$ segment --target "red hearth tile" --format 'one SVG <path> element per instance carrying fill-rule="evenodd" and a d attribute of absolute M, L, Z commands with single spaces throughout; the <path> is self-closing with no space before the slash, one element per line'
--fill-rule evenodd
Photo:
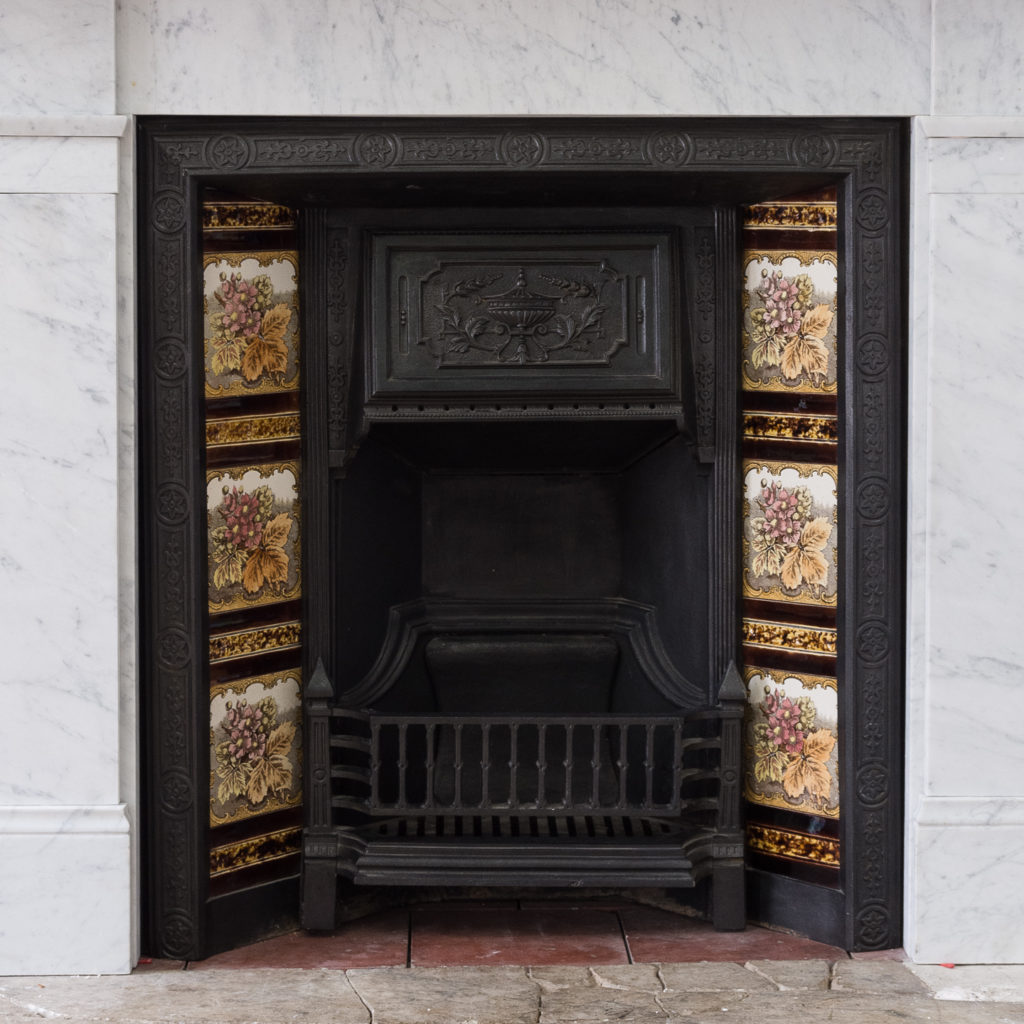
<path fill-rule="evenodd" d="M 586 965 L 627 963 L 628 959 L 616 913 L 610 911 L 581 909 L 489 910 L 481 908 L 471 910 L 423 908 L 412 915 L 411 965 L 420 967 L 488 965 Z"/>
<path fill-rule="evenodd" d="M 313 935 L 303 932 L 297 932 L 213 956 L 204 961 L 191 963 L 188 970 L 232 968 L 321 968 L 344 969 L 407 965 L 409 912 L 402 910 L 384 912 L 346 924 L 330 935 Z"/>
<path fill-rule="evenodd" d="M 741 932 L 716 932 L 710 923 L 651 908 L 636 908 L 619 913 L 634 962 L 743 962 L 750 960 L 846 959 L 847 955 L 844 950 L 804 938 L 762 928 L 751 926 Z"/>

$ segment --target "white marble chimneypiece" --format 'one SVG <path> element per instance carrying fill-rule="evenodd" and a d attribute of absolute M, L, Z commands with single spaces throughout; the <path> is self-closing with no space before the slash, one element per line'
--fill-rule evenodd
<path fill-rule="evenodd" d="M 826 8 L 809 0 L 771 6 L 749 0 L 421 0 L 254 2 L 230 7 L 207 0 L 36 0 L 0 10 L 0 267 L 4 271 L 3 366 L 9 369 L 0 412 L 0 614 L 6 640 L 0 682 L 0 973 L 126 972 L 137 955 L 135 672 L 132 114 L 410 115 L 527 114 L 707 115 L 893 115 L 914 117 L 912 179 L 908 581 L 906 943 L 919 962 L 1024 962 L 1024 662 L 1020 646 L 1018 565 L 1024 562 L 1021 388 L 1024 383 L 1024 330 L 1016 299 L 1024 273 L 1024 90 L 1020 86 L 1024 6 L 1017 0 L 836 0 Z"/>

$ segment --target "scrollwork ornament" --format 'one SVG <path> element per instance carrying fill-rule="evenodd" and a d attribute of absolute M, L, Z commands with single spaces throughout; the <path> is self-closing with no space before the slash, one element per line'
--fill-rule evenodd
<path fill-rule="evenodd" d="M 162 665 L 171 669 L 179 669 L 187 665 L 190 659 L 190 646 L 188 638 L 182 629 L 172 627 L 161 632 L 157 641 L 157 656 Z"/>
<path fill-rule="evenodd" d="M 888 941 L 890 933 L 890 918 L 888 910 L 884 904 L 873 903 L 864 906 L 858 911 L 856 919 L 857 944 L 870 948 L 883 948 Z"/>
<path fill-rule="evenodd" d="M 878 335 L 868 335 L 861 339 L 858 345 L 856 358 L 858 367 L 865 376 L 878 376 L 885 372 L 889 364 L 889 349 L 885 339 Z"/>
<path fill-rule="evenodd" d="M 872 190 L 863 194 L 858 201 L 856 216 L 857 222 L 864 230 L 872 232 L 880 231 L 887 226 L 890 218 L 888 206 L 882 194 L 877 190 Z"/>
<path fill-rule="evenodd" d="M 889 628 L 882 622 L 874 621 L 865 623 L 858 629 L 857 640 L 857 648 L 860 656 L 866 663 L 877 663 L 883 660 L 888 655 L 890 648 Z"/>
<path fill-rule="evenodd" d="M 160 231 L 166 233 L 171 233 L 179 231 L 185 226 L 185 204 L 178 194 L 166 193 L 155 198 L 152 209 L 152 219 L 155 227 Z"/>
<path fill-rule="evenodd" d="M 889 797 L 889 774 L 883 763 L 873 762 L 862 766 L 857 773 L 857 792 L 861 803 L 873 806 L 881 804 Z"/>
<path fill-rule="evenodd" d="M 801 137 L 796 141 L 794 150 L 797 160 L 804 165 L 817 168 L 828 166 L 834 161 L 836 150 L 835 141 L 819 134 L 810 134 Z"/>
<path fill-rule="evenodd" d="M 157 498 L 157 514 L 159 519 L 167 525 L 177 525 L 185 521 L 188 515 L 190 503 L 188 493 L 182 485 L 174 483 L 167 483 L 160 488 Z"/>
<path fill-rule="evenodd" d="M 669 166 L 679 166 L 689 161 L 692 151 L 692 143 L 687 135 L 676 132 L 662 132 L 652 136 L 647 145 L 647 150 L 652 160 L 657 163 Z"/>
<path fill-rule="evenodd" d="M 174 380 L 183 375 L 187 368 L 187 360 L 183 342 L 177 338 L 170 337 L 161 339 L 156 348 L 154 359 L 154 369 L 158 376 L 165 380 Z"/>
<path fill-rule="evenodd" d="M 190 915 L 183 911 L 171 911 L 165 915 L 162 921 L 162 952 L 167 958 L 176 959 L 189 959 L 193 954 L 193 942 L 195 934 L 195 926 Z"/>
<path fill-rule="evenodd" d="M 506 136 L 502 143 L 502 152 L 507 162 L 511 165 L 517 167 L 530 167 L 536 165 L 540 160 L 543 154 L 543 144 L 537 135 L 530 133 L 515 133 Z"/>
<path fill-rule="evenodd" d="M 193 800 L 193 794 L 192 785 L 187 773 L 180 769 L 174 769 L 165 773 L 161 779 L 160 789 L 162 806 L 168 813 L 177 814 L 183 813 L 191 807 Z"/>
<path fill-rule="evenodd" d="M 888 484 L 880 478 L 870 478 L 862 483 L 858 489 L 857 502 L 858 511 L 865 519 L 874 520 L 882 518 L 888 512 L 890 501 L 890 490 Z"/>
<path fill-rule="evenodd" d="M 378 167 L 386 167 L 391 165 L 397 157 L 398 145 L 395 139 L 391 135 L 383 133 L 375 133 L 361 136 L 356 145 L 356 151 L 362 163 Z"/>
<path fill-rule="evenodd" d="M 223 135 L 211 140 L 207 149 L 207 158 L 209 163 L 218 170 L 228 171 L 241 169 L 248 162 L 250 154 L 248 144 L 240 137 L 233 135 Z"/>

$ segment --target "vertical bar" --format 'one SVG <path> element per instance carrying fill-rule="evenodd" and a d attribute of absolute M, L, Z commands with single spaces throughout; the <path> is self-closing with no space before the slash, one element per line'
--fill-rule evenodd
<path fill-rule="evenodd" d="M 371 719 L 371 751 L 370 760 L 371 768 L 380 764 L 380 724 L 376 721 Z M 371 770 L 371 806 L 380 806 L 379 780 L 380 771 Z"/>
<path fill-rule="evenodd" d="M 435 762 L 434 739 L 436 723 L 430 722 L 425 725 L 426 757 L 426 784 L 423 807 L 427 808 L 433 805 Z M 375 785 L 377 772 L 373 772 Z"/>
<path fill-rule="evenodd" d="M 399 732 L 398 767 L 399 788 L 398 801 L 398 808 L 406 809 L 406 795 L 407 741 L 407 723 L 403 722 L 398 725 Z"/>
<path fill-rule="evenodd" d="M 509 785 L 510 789 L 509 802 L 511 808 L 518 808 L 518 781 L 517 777 L 518 767 L 518 722 L 512 722 L 510 728 L 510 757 L 509 766 L 510 772 Z"/>
<path fill-rule="evenodd" d="M 645 809 L 650 809 L 653 805 L 654 746 L 655 732 L 656 727 L 655 723 L 648 722 L 645 726 L 646 734 L 646 746 L 644 766 L 645 772 L 645 796 L 644 805 Z"/>
<path fill-rule="evenodd" d="M 673 728 L 672 766 L 672 787 L 670 797 L 673 805 L 684 806 L 685 802 L 682 798 L 681 788 L 682 784 L 683 755 L 682 744 L 682 719 L 676 719 Z"/>
<path fill-rule="evenodd" d="M 462 738 L 463 722 L 456 722 L 454 727 L 455 731 L 454 744 L 454 801 L 453 806 L 457 808 L 461 806 L 462 776 L 463 765 L 462 760 Z"/>
<path fill-rule="evenodd" d="M 599 796 L 600 790 L 600 750 L 601 724 L 597 723 L 592 726 L 593 736 L 592 758 L 591 762 L 592 772 L 592 786 L 590 806 L 595 808 L 600 806 Z"/>
<path fill-rule="evenodd" d="M 626 807 L 628 766 L 628 723 L 619 723 L 619 752 L 617 763 L 619 770 L 619 784 L 618 807 L 622 808 Z"/>
<path fill-rule="evenodd" d="M 490 801 L 489 781 L 490 765 L 490 723 L 485 722 L 482 726 L 482 780 L 481 807 L 487 806 Z"/>
<path fill-rule="evenodd" d="M 545 786 L 547 765 L 546 752 L 546 723 L 542 722 L 538 724 L 538 754 L 537 767 L 538 771 L 537 792 L 537 803 L 538 807 L 546 805 L 545 792 Z"/>
<path fill-rule="evenodd" d="M 574 767 L 573 753 L 574 731 L 574 723 L 570 722 L 566 728 L 566 748 L 565 757 L 563 762 L 565 771 L 564 789 L 565 793 L 564 805 L 568 809 L 572 804 L 573 795 L 572 790 L 573 771 Z"/>

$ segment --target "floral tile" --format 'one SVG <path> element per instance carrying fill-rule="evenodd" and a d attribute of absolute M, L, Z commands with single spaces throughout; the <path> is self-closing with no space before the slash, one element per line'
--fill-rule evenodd
<path fill-rule="evenodd" d="M 298 386 L 299 323 L 297 279 L 298 257 L 294 251 L 241 253 L 209 253 L 204 256 L 204 349 L 207 398 L 235 395 L 272 393 L 296 390 Z"/>
<path fill-rule="evenodd" d="M 822 393 L 835 393 L 837 389 L 837 257 L 835 251 L 770 251 L 747 251 L 744 255 L 743 328 L 742 373 L 744 387 L 749 390 Z"/>
<path fill-rule="evenodd" d="M 839 818 L 838 751 L 838 701 L 835 677 L 747 667 L 744 674 L 747 683 L 748 699 L 745 734 L 746 796 L 752 803 L 830 818 Z"/>
<path fill-rule="evenodd" d="M 743 545 L 743 592 L 744 596 L 834 607 L 837 601 L 837 468 L 833 465 L 770 463 L 746 460 L 744 466 Z"/>
<path fill-rule="evenodd" d="M 292 670 L 282 673 L 251 677 L 211 687 L 210 714 L 210 825 L 220 825 L 301 804 L 301 688 L 299 670 Z"/>
<path fill-rule="evenodd" d="M 273 603 L 298 597 L 301 582 L 299 532 L 298 463 L 292 462 L 208 470 L 207 477 L 208 543 L 208 594 L 210 611 L 218 612 Z"/>

